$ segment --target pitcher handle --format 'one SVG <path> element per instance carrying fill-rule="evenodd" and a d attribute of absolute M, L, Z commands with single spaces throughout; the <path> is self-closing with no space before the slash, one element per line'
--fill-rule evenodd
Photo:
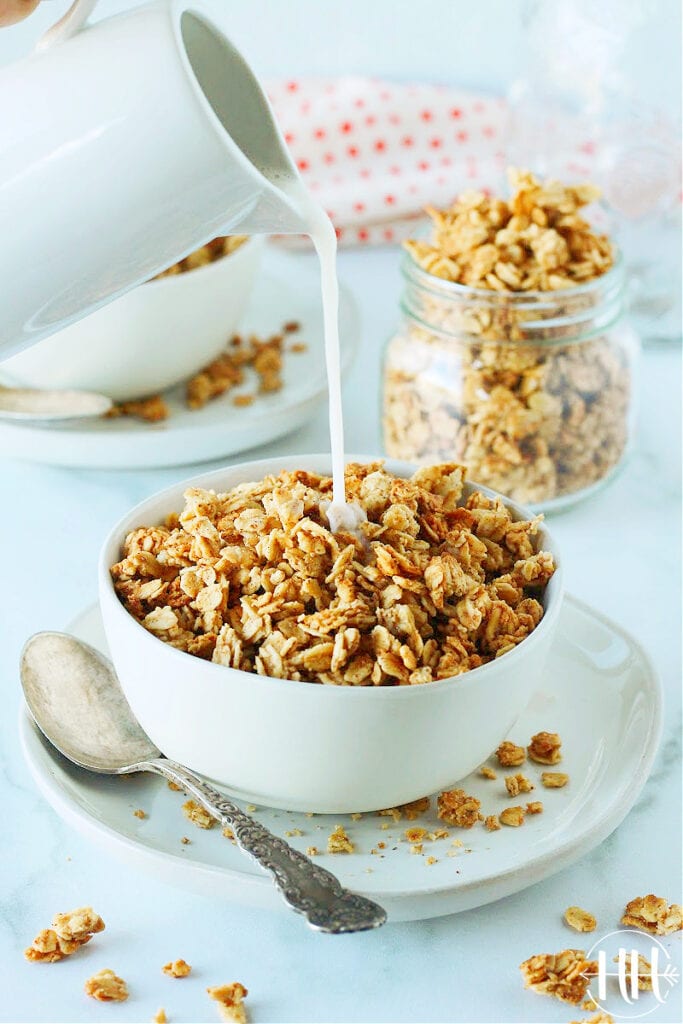
<path fill-rule="evenodd" d="M 61 18 L 40 37 L 34 48 L 34 53 L 43 52 L 55 44 L 69 38 L 81 29 L 95 7 L 97 0 L 75 0 Z"/>

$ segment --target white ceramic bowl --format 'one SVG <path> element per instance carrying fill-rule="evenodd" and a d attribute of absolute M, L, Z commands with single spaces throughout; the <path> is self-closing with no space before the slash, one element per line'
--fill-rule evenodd
<path fill-rule="evenodd" d="M 2 377 L 9 382 L 36 388 L 79 388 L 102 392 L 117 401 L 139 398 L 161 391 L 191 376 L 218 355 L 237 326 L 246 306 L 258 268 L 263 244 L 261 235 L 250 238 L 230 255 L 191 271 L 148 282 L 132 290 L 83 319 L 44 339 L 1 365 Z"/>
<path fill-rule="evenodd" d="M 268 678 L 203 661 L 169 646 L 144 629 L 119 603 L 110 576 L 109 567 L 120 559 L 123 539 L 132 528 L 160 523 L 168 513 L 181 510 L 185 488 L 196 486 L 222 491 L 280 470 L 297 468 L 329 474 L 329 455 L 300 455 L 241 464 L 202 475 L 173 486 L 139 504 L 116 525 L 103 545 L 99 567 L 100 604 L 111 655 L 130 705 L 149 736 L 167 756 L 194 769 L 235 794 L 256 803 L 296 810 L 335 813 L 371 810 L 406 802 L 455 783 L 486 759 L 507 734 L 539 680 L 556 629 L 562 597 L 560 566 L 544 591 L 545 615 L 534 632 L 510 653 L 459 677 L 411 687 L 339 687 Z M 386 459 L 386 468 L 399 476 L 409 476 L 415 467 Z M 555 544 L 543 528 L 538 544 L 558 557 Z M 530 518 L 522 508 L 507 501 L 516 518 Z"/>

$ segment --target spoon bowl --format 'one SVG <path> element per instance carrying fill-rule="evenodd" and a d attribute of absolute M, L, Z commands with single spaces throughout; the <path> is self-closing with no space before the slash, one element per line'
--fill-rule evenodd
<path fill-rule="evenodd" d="M 112 408 L 114 402 L 108 397 L 99 393 L 79 390 L 55 389 L 18 388 L 1 386 L 0 391 L 0 420 L 28 424 L 52 424 L 67 423 L 84 419 L 101 417 Z"/>

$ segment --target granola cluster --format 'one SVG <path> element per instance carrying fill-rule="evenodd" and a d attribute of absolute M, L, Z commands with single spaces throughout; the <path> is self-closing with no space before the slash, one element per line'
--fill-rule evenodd
<path fill-rule="evenodd" d="M 207 987 L 207 992 L 211 998 L 217 1002 L 222 1019 L 233 1024 L 247 1024 L 247 1018 L 244 1000 L 249 991 L 239 982 L 232 983 L 220 986 Z"/>
<path fill-rule="evenodd" d="M 126 982 L 110 969 L 103 969 L 86 980 L 84 987 L 85 993 L 96 1000 L 102 1002 L 121 1002 L 126 1000 L 129 994 Z"/>
<path fill-rule="evenodd" d="M 613 301 L 599 280 L 613 265 L 610 241 L 594 232 L 578 211 L 599 194 L 591 185 L 566 186 L 552 181 L 541 184 L 529 173 L 512 172 L 513 198 L 508 202 L 478 193 L 465 193 L 450 211 L 428 210 L 434 222 L 433 242 L 412 241 L 405 243 L 412 260 L 405 303 L 409 318 L 390 343 L 385 363 L 384 442 L 389 455 L 420 462 L 454 458 L 464 462 L 473 478 L 520 501 L 537 502 L 578 491 L 602 479 L 618 462 L 626 445 L 631 382 L 626 354 L 603 307 Z"/>
<path fill-rule="evenodd" d="M 88 943 L 94 934 L 101 932 L 105 927 L 104 920 L 89 907 L 83 907 L 66 913 L 59 913 L 54 916 L 51 928 L 42 930 L 24 952 L 25 959 L 34 962 L 57 962 L 74 953 L 82 946 Z"/>
<path fill-rule="evenodd" d="M 520 966 L 525 986 L 538 993 L 550 995 L 569 1003 L 578 1004 L 585 998 L 591 975 L 597 974 L 598 966 L 597 961 L 587 961 L 584 950 L 567 949 L 555 954 L 538 954 L 524 961 Z"/>
<path fill-rule="evenodd" d="M 537 521 L 514 521 L 504 503 L 475 491 L 463 498 L 464 468 L 452 463 L 418 470 L 410 479 L 395 478 L 378 463 L 347 466 L 346 495 L 368 515 L 358 533 L 331 532 L 324 512 L 331 498 L 331 479 L 306 471 L 284 472 L 255 483 L 243 483 L 223 495 L 193 487 L 185 493 L 185 509 L 162 526 L 140 527 L 126 536 L 120 561 L 110 569 L 117 595 L 130 614 L 159 639 L 193 655 L 226 666 L 273 677 L 341 685 L 384 685 L 421 684 L 458 675 L 507 653 L 533 631 L 543 616 L 543 591 L 555 569 L 551 553 L 536 550 Z"/>
<path fill-rule="evenodd" d="M 233 335 L 224 352 L 187 381 L 185 393 L 186 406 L 191 410 L 200 410 L 211 400 L 246 383 L 248 370 L 252 370 L 256 375 L 258 383 L 256 391 L 242 392 L 233 396 L 232 403 L 239 408 L 253 404 L 259 394 L 267 394 L 281 390 L 286 337 L 299 330 L 299 322 L 291 321 L 284 324 L 280 331 L 264 338 L 254 335 L 244 338 L 240 335 Z M 161 422 L 169 417 L 170 411 L 166 400 L 160 395 L 154 395 L 146 398 L 115 404 L 107 414 L 107 418 L 118 418 L 122 416 L 133 416 L 151 423 Z M 303 342 L 294 342 L 287 347 L 287 351 L 297 353 L 305 352 L 306 346 Z"/>
<path fill-rule="evenodd" d="M 637 897 L 631 900 L 626 906 L 621 921 L 624 925 L 640 929 L 654 935 L 666 935 L 683 928 L 682 909 L 680 905 L 668 903 L 666 899 L 650 894 L 643 897 Z"/>
<path fill-rule="evenodd" d="M 248 236 L 221 236 L 212 240 L 157 275 L 152 280 L 164 278 L 193 270 L 218 260 L 234 252 L 246 241 Z"/>

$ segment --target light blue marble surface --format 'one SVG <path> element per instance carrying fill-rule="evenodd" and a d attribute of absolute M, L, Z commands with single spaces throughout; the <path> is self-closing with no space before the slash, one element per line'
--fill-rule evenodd
<path fill-rule="evenodd" d="M 69 830 L 39 796 L 20 757 L 16 727 L 19 696 L 17 661 L 22 641 L 36 629 L 61 628 L 95 598 L 95 560 L 106 529 L 135 502 L 193 470 L 180 469 L 137 472 L 71 471 L 1 460 L 0 676 L 5 702 L 0 724 L 0 798 L 4 833 L 0 842 L 0 1020 L 21 1022 L 146 1021 L 164 1004 L 172 1022 L 213 1021 L 218 1015 L 202 992 L 205 985 L 239 978 L 249 986 L 253 1022 L 431 1021 L 437 1022 L 565 1022 L 577 1015 L 569 1006 L 522 991 L 517 964 L 531 954 L 582 944 L 561 924 L 560 913 L 570 902 L 588 906 L 602 922 L 616 922 L 626 899 L 650 891 L 676 900 L 680 883 L 680 567 L 679 563 L 680 353 L 674 346 L 646 351 L 639 379 L 641 419 L 634 455 L 615 483 L 590 501 L 551 520 L 564 554 L 567 588 L 630 630 L 648 650 L 663 680 L 666 697 L 664 737 L 652 778 L 627 819 L 602 846 L 557 876 L 496 904 L 431 922 L 393 925 L 371 934 L 334 939 L 311 934 L 294 915 L 272 915 L 190 895 L 134 873 Z M 379 451 L 378 399 L 382 345 L 394 325 L 400 284 L 394 252 L 342 254 L 341 274 L 362 307 L 362 350 L 345 384 L 348 451 Z M 92 903 L 108 922 L 106 951 L 95 942 L 72 959 L 57 965 L 34 966 L 23 961 L 22 950 L 55 911 Z M 131 984 L 132 998 L 122 1005 L 95 1004 L 81 993 L 84 977 L 103 966 L 112 966 Z M 305 429 L 252 455 L 321 450 L 329 443 L 322 410 Z M 159 965 L 180 955 L 195 966 L 194 982 L 163 979 Z M 644 1019 L 661 1024 L 682 1019 L 675 997 Z"/>

